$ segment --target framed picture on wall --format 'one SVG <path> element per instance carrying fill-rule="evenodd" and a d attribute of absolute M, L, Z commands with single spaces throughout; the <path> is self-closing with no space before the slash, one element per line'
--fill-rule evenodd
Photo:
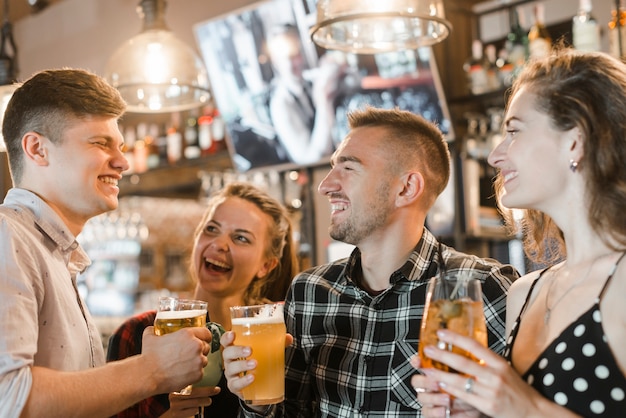
<path fill-rule="evenodd" d="M 384 108 L 397 107 L 417 113 L 438 124 L 443 133 L 452 140 L 450 119 L 431 48 L 371 55 L 358 55 L 316 48 L 309 36 L 310 26 L 314 23 L 315 11 L 311 0 L 269 0 L 196 24 L 194 30 L 199 49 L 207 67 L 216 104 L 226 123 L 228 147 L 237 171 L 283 167 L 299 167 L 327 163 L 331 154 L 348 131 L 346 115 L 351 111 L 369 105 Z"/>

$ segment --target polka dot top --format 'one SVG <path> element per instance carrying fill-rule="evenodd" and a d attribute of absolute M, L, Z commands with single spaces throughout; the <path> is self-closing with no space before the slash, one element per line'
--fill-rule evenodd
<path fill-rule="evenodd" d="M 600 302 L 618 264 L 625 254 L 622 254 L 605 283 L 593 306 L 565 329 L 541 354 L 523 377 L 527 382 L 544 396 L 558 404 L 584 417 L 626 417 L 626 378 L 620 370 L 604 335 L 600 307 Z M 512 328 L 504 355 L 511 364 L 511 351 L 517 335 L 520 321 L 535 286 L 546 270 L 545 269 L 533 283 L 518 318 Z"/>

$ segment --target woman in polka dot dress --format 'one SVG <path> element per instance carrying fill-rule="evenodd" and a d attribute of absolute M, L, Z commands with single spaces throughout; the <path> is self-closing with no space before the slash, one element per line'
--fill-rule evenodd
<path fill-rule="evenodd" d="M 504 140 L 490 154 L 489 163 L 500 171 L 495 190 L 506 215 L 511 214 L 505 208 L 519 208 L 523 221 L 508 221 L 522 230 L 528 258 L 552 267 L 520 277 L 511 287 L 507 299 L 507 325 L 508 343 L 504 359 L 481 347 L 470 339 L 445 331 L 440 334 L 440 340 L 467 350 L 482 360 L 481 364 L 431 346 L 427 355 L 461 372 L 456 374 L 423 368 L 412 380 L 425 417 L 444 416 L 445 406 L 451 404 L 451 416 L 534 417 L 626 417 L 626 214 L 626 65 L 606 54 L 580 52 L 560 47 L 547 58 L 529 62 L 515 81 L 506 111 Z M 419 369 L 419 359 L 412 359 L 413 365 Z"/>

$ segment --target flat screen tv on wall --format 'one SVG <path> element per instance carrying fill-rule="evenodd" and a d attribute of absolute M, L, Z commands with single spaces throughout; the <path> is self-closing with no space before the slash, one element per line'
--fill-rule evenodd
<path fill-rule="evenodd" d="M 314 0 L 272 0 L 263 1 L 195 25 L 194 32 L 201 54 L 208 70 L 215 102 L 226 124 L 228 147 L 237 171 L 244 172 L 250 170 L 312 166 L 327 163 L 331 154 L 348 131 L 346 116 L 348 112 L 368 105 L 384 108 L 398 107 L 419 114 L 436 123 L 449 140 L 454 139 L 450 119 L 434 58 L 429 48 L 371 55 L 359 55 L 318 49 L 310 40 L 309 31 L 315 20 Z"/>

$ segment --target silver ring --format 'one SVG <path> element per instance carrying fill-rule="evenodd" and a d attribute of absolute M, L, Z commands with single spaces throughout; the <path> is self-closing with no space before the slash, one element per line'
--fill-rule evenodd
<path fill-rule="evenodd" d="M 426 389 L 424 388 L 418 387 L 414 387 L 415 392 L 418 393 L 422 393 L 426 392 Z"/>
<path fill-rule="evenodd" d="M 470 377 L 466 380 L 465 385 L 464 389 L 465 391 L 465 392 L 470 394 L 473 393 L 473 388 L 475 381 L 476 380 L 472 377 Z"/>

